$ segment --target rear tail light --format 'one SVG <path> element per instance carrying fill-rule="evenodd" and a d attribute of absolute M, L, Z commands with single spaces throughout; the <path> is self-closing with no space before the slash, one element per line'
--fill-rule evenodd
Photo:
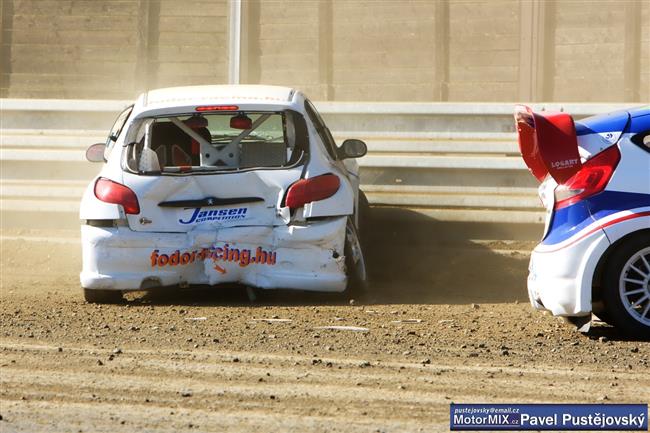
<path fill-rule="evenodd" d="M 555 189 L 555 209 L 561 209 L 602 191 L 608 183 L 620 159 L 620 153 L 617 146 L 612 146 L 594 157 L 583 164 L 581 170 Z"/>
<path fill-rule="evenodd" d="M 306 179 L 302 179 L 291 185 L 287 193 L 285 203 L 289 208 L 294 209 L 301 207 L 308 203 L 325 199 L 334 195 L 338 190 L 340 186 L 340 180 L 335 174 L 326 174 Z"/>
<path fill-rule="evenodd" d="M 95 184 L 94 193 L 98 199 L 104 202 L 122 205 L 126 214 L 139 214 L 140 210 L 138 200 L 135 194 L 132 190 L 125 186 L 105 178 L 99 178 Z"/>

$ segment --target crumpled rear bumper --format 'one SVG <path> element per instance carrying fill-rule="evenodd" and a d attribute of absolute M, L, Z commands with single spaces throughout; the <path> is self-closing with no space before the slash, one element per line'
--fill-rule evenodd
<path fill-rule="evenodd" d="M 83 267 L 80 277 L 82 287 L 93 289 L 136 290 L 162 286 L 237 283 L 265 289 L 292 289 L 339 292 L 345 289 L 347 281 L 345 271 L 344 246 L 347 217 L 337 217 L 300 226 L 266 226 L 232 227 L 208 231 L 196 229 L 186 233 L 157 233 L 135 232 L 126 227 L 106 228 L 83 225 L 81 231 L 83 258 Z"/>

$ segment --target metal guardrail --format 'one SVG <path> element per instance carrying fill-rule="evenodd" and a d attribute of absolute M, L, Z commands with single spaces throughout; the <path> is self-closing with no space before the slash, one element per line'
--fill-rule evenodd
<path fill-rule="evenodd" d="M 373 205 L 404 207 L 440 220 L 535 223 L 543 221 L 543 211 L 536 196 L 536 185 L 518 154 L 512 118 L 513 104 L 479 103 L 381 103 L 323 102 L 316 104 L 338 141 L 350 137 L 361 138 L 368 144 L 369 154 L 359 160 L 364 191 Z M 85 185 L 100 167 L 85 161 L 84 153 L 89 144 L 102 141 L 118 112 L 130 102 L 125 101 L 2 99 L 0 103 L 0 168 L 2 173 L 0 185 L 0 207 L 3 212 L 40 212 L 75 213 Z M 620 104 L 533 104 L 534 109 L 563 110 L 580 117 L 628 107 Z"/>

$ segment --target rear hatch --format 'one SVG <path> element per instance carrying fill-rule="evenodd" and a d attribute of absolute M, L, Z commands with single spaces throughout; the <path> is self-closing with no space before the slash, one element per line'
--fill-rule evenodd
<path fill-rule="evenodd" d="M 140 213 L 127 215 L 130 228 L 136 231 L 155 232 L 186 232 L 199 227 L 203 229 L 240 226 L 269 226 L 287 224 L 289 216 L 282 203 L 286 190 L 300 178 L 307 158 L 308 140 L 304 120 L 300 114 L 288 110 L 281 112 L 249 112 L 229 108 L 224 112 L 206 112 L 151 118 L 143 118 L 134 123 L 129 132 L 125 149 L 123 183 L 135 193 L 139 204 Z"/>
<path fill-rule="evenodd" d="M 146 177 L 125 173 L 124 182 L 136 193 L 140 207 L 140 213 L 136 215 L 127 215 L 129 226 L 136 231 L 165 232 L 185 232 L 200 226 L 204 228 L 261 225 L 265 226 L 286 224 L 288 220 L 280 212 L 281 201 L 285 191 L 293 183 L 300 179 L 301 172 L 300 167 L 288 170 L 278 171 L 253 171 L 215 175 L 203 175 Z"/>

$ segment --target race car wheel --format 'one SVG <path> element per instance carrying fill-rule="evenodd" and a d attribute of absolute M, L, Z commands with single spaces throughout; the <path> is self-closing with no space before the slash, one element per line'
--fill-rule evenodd
<path fill-rule="evenodd" d="M 115 304 L 123 302 L 122 292 L 118 290 L 111 290 L 89 289 L 84 288 L 84 297 L 87 303 L 108 304 Z"/>
<path fill-rule="evenodd" d="M 372 222 L 371 219 L 371 209 L 367 197 L 363 191 L 359 190 L 358 207 L 358 228 L 359 236 L 361 239 L 362 244 L 367 242 L 367 233 Z"/>
<path fill-rule="evenodd" d="M 348 277 L 347 292 L 351 293 L 357 293 L 365 291 L 368 282 L 367 275 L 366 264 L 360 239 L 359 238 L 357 229 L 351 219 L 348 219 L 346 230 L 346 237 L 344 250 L 347 276 Z"/>
<path fill-rule="evenodd" d="M 604 276 L 604 291 L 603 296 L 608 318 L 610 323 L 633 336 L 642 336 L 646 338 L 650 338 L 650 235 L 644 234 L 622 244 L 613 252 L 608 261 Z"/>

